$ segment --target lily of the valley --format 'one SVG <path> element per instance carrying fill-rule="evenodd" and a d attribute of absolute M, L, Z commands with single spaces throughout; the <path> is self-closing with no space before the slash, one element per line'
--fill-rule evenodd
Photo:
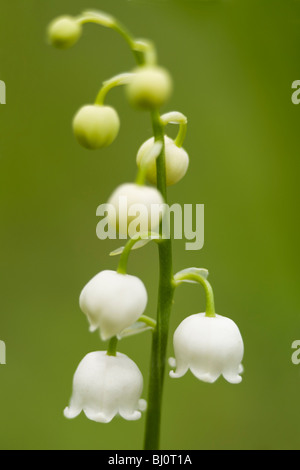
<path fill-rule="evenodd" d="M 243 372 L 242 361 L 244 353 L 244 346 L 240 331 L 235 323 L 228 318 L 218 315 L 210 317 L 204 313 L 200 313 L 188 317 L 181 323 L 175 332 L 173 340 L 175 356 L 176 360 L 170 358 L 170 366 L 176 367 L 176 371 L 171 371 L 170 376 L 174 378 L 182 377 L 189 369 L 198 379 L 209 383 L 213 383 L 222 375 L 229 382 L 236 385 L 242 381 L 241 373 Z"/>
<path fill-rule="evenodd" d="M 189 157 L 186 151 L 182 147 L 178 147 L 173 140 L 167 136 L 165 136 L 165 153 L 166 175 L 166 183 L 168 187 L 179 182 L 186 174 L 189 164 Z M 139 168 L 142 163 L 145 155 L 149 154 L 155 143 L 154 137 L 145 142 L 140 148 L 137 154 L 137 164 Z M 156 158 L 153 157 L 149 162 L 147 166 L 147 179 L 153 184 L 157 184 L 157 179 Z"/>
<path fill-rule="evenodd" d="M 90 330 L 95 332 L 99 327 L 102 340 L 107 340 L 117 335 L 137 321 L 139 317 L 143 314 L 146 307 L 148 298 L 146 289 L 142 281 L 137 277 L 126 274 L 121 274 L 115 271 L 108 270 L 104 270 L 91 279 L 81 292 L 79 301 L 81 310 L 86 314 L 90 324 Z"/>
<path fill-rule="evenodd" d="M 83 411 L 88 419 L 98 422 L 104 423 L 108 423 L 118 414 L 126 420 L 138 420 L 141 416 L 141 411 L 144 411 L 146 407 L 146 401 L 140 398 L 143 390 L 143 378 L 139 369 L 135 363 L 124 354 L 119 353 L 115 356 L 111 356 L 107 355 L 106 351 L 99 351 L 88 354 L 80 363 L 75 373 L 73 381 L 73 392 L 69 406 L 63 411 L 66 418 L 72 419 L 76 417 Z"/>
<path fill-rule="evenodd" d="M 162 195 L 156 188 L 132 183 L 126 183 L 118 187 L 109 198 L 107 208 L 109 224 L 113 228 L 119 233 L 125 237 L 128 235 L 132 238 L 136 233 L 141 232 L 155 231 L 159 225 L 164 208 L 164 201 Z"/>

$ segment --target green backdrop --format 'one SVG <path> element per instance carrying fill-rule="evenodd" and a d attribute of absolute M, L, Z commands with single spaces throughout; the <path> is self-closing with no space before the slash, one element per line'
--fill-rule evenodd
<path fill-rule="evenodd" d="M 185 146 L 191 158 L 190 169 L 184 180 L 169 191 L 170 202 L 205 204 L 205 247 L 199 252 L 184 251 L 184 241 L 174 241 L 174 270 L 195 266 L 208 267 L 215 292 L 218 313 L 232 318 L 239 326 L 245 342 L 244 379 L 241 385 L 233 386 L 220 379 L 214 386 L 202 383 L 189 373 L 179 381 L 166 377 L 162 432 L 162 449 L 276 449 L 299 448 L 299 407 L 300 368 L 291 363 L 292 341 L 300 339 L 299 298 L 299 138 L 300 108 L 291 103 L 291 83 L 300 78 L 300 2 L 289 0 L 231 1 L 147 0 L 42 0 L 10 1 L 1 4 L 0 27 L 0 78 L 7 84 L 7 104 L 0 107 L 1 280 L 0 287 L 0 338 L 7 344 L 7 365 L 0 367 L 0 449 L 137 449 L 142 446 L 144 421 L 128 422 L 116 419 L 109 425 L 96 424 L 81 416 L 72 422 L 64 419 L 62 412 L 70 397 L 72 376 L 78 363 L 87 352 L 103 348 L 97 333 L 91 335 L 77 302 L 80 290 L 93 275 L 103 269 L 115 269 L 116 261 L 107 254 L 121 244 L 117 241 L 99 241 L 96 236 L 96 209 L 120 182 L 131 181 L 135 175 L 135 157 L 138 146 L 152 134 L 149 116 L 130 109 L 121 90 L 114 91 L 109 98 L 120 114 L 122 126 L 119 138 L 110 148 L 92 154 L 79 147 L 72 135 L 71 120 L 79 106 L 93 101 L 103 80 L 133 67 L 134 62 L 126 46 L 115 33 L 93 25 L 86 26 L 82 40 L 73 49 L 63 52 L 52 49 L 45 41 L 45 29 L 50 20 L 61 14 L 77 14 L 85 8 L 100 8 L 117 16 L 138 36 L 153 38 L 158 48 L 160 62 L 170 70 L 175 80 L 175 91 L 166 111 L 177 109 L 189 117 L 189 129 Z M 148 315 L 155 315 L 157 280 L 156 246 L 149 246 L 131 255 L 129 269 L 144 280 L 149 293 Z M 185 285 L 176 294 L 170 333 L 185 317 L 204 310 L 204 298 L 200 288 Z M 146 397 L 150 354 L 150 332 L 143 336 L 123 340 L 119 348 L 137 363 L 144 375 Z M 173 354 L 171 340 L 168 355 Z"/>

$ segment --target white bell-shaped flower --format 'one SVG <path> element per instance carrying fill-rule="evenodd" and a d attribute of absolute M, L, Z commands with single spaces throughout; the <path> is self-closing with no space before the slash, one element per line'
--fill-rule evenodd
<path fill-rule="evenodd" d="M 88 282 L 81 292 L 79 301 L 81 310 L 87 315 L 90 325 L 90 331 L 94 331 L 99 328 L 102 340 L 107 340 L 117 335 L 137 321 L 139 317 L 143 314 L 147 304 L 147 291 L 142 281 L 138 278 L 134 276 L 126 274 L 121 274 L 110 270 L 106 270 L 99 273 Z"/>
<path fill-rule="evenodd" d="M 141 232 L 148 232 L 156 230 L 162 217 L 164 210 L 164 201 L 160 192 L 155 188 L 133 183 L 124 183 L 116 189 L 108 200 L 107 209 L 109 224 L 124 236 L 132 237 Z"/>
<path fill-rule="evenodd" d="M 109 422 L 118 414 L 126 420 L 138 420 L 141 416 L 141 411 L 146 410 L 146 404 L 145 400 L 140 399 L 143 388 L 143 377 L 137 365 L 129 358 L 125 355 L 118 352 L 116 356 L 111 356 L 107 355 L 106 351 L 93 352 L 84 357 L 76 370 L 73 381 L 73 392 L 69 407 L 64 410 L 64 414 L 66 418 L 71 419 L 76 418 L 83 410 L 88 419 L 98 422 L 105 423 Z"/>
<path fill-rule="evenodd" d="M 173 185 L 180 181 L 186 174 L 189 164 L 189 157 L 186 151 L 182 147 L 178 147 L 173 140 L 167 136 L 165 136 L 165 153 L 166 175 L 166 180 L 167 186 Z M 136 160 L 139 168 L 142 163 L 145 155 L 149 154 L 155 144 L 154 137 L 145 142 L 140 148 L 137 154 L 137 158 Z M 156 163 L 156 158 L 153 157 L 149 162 L 147 166 L 147 178 L 152 184 L 156 184 L 157 180 Z"/>
<path fill-rule="evenodd" d="M 182 377 L 189 369 L 198 379 L 210 383 L 214 383 L 222 374 L 229 383 L 237 384 L 242 381 L 241 373 L 243 372 L 243 368 L 241 364 L 244 353 L 244 346 L 240 331 L 235 323 L 231 320 L 225 317 L 218 315 L 211 317 L 206 316 L 205 313 L 199 313 L 188 317 L 181 323 L 175 332 L 173 340 L 176 361 L 172 357 L 169 362 L 172 367 L 176 367 L 176 371 L 171 371 L 170 376 L 176 378 Z"/>

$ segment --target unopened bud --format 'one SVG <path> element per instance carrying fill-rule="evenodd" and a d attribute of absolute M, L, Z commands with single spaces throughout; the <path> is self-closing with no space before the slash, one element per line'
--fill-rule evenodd
<path fill-rule="evenodd" d="M 61 49 L 66 49 L 71 47 L 78 41 L 81 36 L 82 32 L 82 27 L 80 23 L 73 18 L 68 16 L 63 16 L 56 19 L 49 25 L 48 30 L 48 37 L 51 44 L 55 47 Z"/>
<path fill-rule="evenodd" d="M 132 79 L 127 87 L 127 95 L 130 102 L 134 107 L 149 109 L 160 108 L 169 98 L 172 91 L 172 80 L 170 74 L 163 68 L 156 66 L 144 66 L 136 70 Z"/>
<path fill-rule="evenodd" d="M 181 147 L 179 148 L 172 139 L 165 135 L 165 153 L 166 175 L 166 182 L 168 186 L 174 185 L 184 177 L 187 171 L 189 164 L 189 157 L 186 151 Z M 144 158 L 150 153 L 151 149 L 155 144 L 154 138 L 151 138 L 144 143 L 140 148 L 137 155 L 137 164 L 139 168 L 143 163 Z M 157 178 L 156 163 L 156 159 L 154 158 L 147 163 L 147 170 L 146 172 L 147 178 L 152 184 L 156 184 Z"/>
<path fill-rule="evenodd" d="M 87 105 L 82 107 L 75 116 L 73 122 L 73 127 L 74 133 L 79 143 L 84 147 L 88 149 L 96 149 L 108 146 L 114 141 L 118 134 L 120 126 L 120 122 L 118 114 L 111 106 Z"/>

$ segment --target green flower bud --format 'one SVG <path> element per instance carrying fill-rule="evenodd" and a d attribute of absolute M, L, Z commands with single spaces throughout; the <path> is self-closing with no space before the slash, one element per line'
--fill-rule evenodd
<path fill-rule="evenodd" d="M 145 66 L 137 69 L 134 74 L 133 78 L 127 86 L 127 95 L 130 102 L 134 107 L 147 109 L 160 108 L 169 98 L 172 91 L 172 80 L 170 74 L 163 68 L 155 66 Z"/>
<path fill-rule="evenodd" d="M 82 32 L 82 28 L 81 24 L 77 22 L 74 18 L 68 16 L 64 16 L 56 19 L 49 25 L 48 30 L 48 37 L 51 44 L 55 47 L 61 49 L 66 49 L 71 47 L 78 41 L 81 36 Z"/>
<path fill-rule="evenodd" d="M 165 152 L 166 174 L 166 181 L 168 186 L 174 185 L 184 177 L 187 171 L 189 164 L 189 157 L 186 151 L 181 147 L 177 147 L 174 141 L 166 135 L 165 138 Z M 137 155 L 137 164 L 139 168 L 143 164 L 143 160 L 150 152 L 155 143 L 154 138 L 151 138 L 144 143 L 140 148 Z M 154 158 L 147 163 L 147 169 L 146 174 L 147 178 L 152 184 L 156 184 L 157 179 L 156 164 L 156 158 Z"/>
<path fill-rule="evenodd" d="M 80 144 L 87 149 L 96 149 L 108 146 L 114 141 L 118 134 L 120 126 L 120 122 L 118 114 L 111 106 L 87 105 L 82 107 L 75 116 L 73 122 L 73 128 L 75 136 Z"/>

